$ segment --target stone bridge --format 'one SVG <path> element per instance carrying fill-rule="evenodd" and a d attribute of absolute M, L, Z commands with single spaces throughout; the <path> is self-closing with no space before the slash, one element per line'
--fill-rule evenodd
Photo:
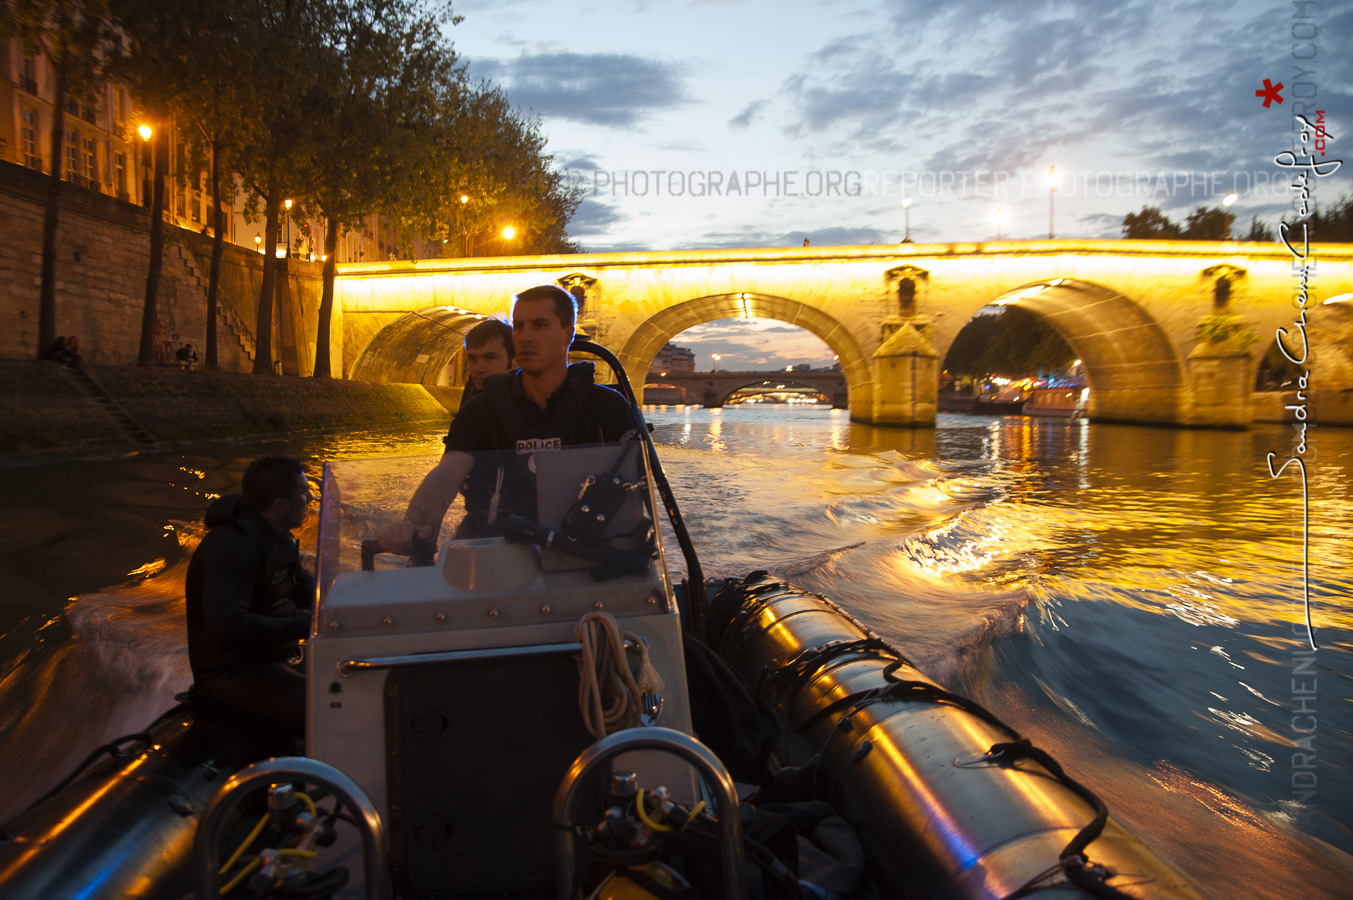
<path fill-rule="evenodd" d="M 511 294 L 538 283 L 559 283 L 580 299 L 580 329 L 616 352 L 634 384 L 641 385 L 657 350 L 688 328 L 722 318 L 755 317 L 785 321 L 819 336 L 839 358 L 852 420 L 877 424 L 922 425 L 934 422 L 940 365 L 956 335 L 977 311 L 990 304 L 1018 305 L 1034 312 L 1059 333 L 1083 361 L 1090 389 L 1088 413 L 1095 420 L 1228 427 L 1286 418 L 1283 395 L 1254 393 L 1257 364 L 1281 327 L 1287 327 L 1295 350 L 1300 343 L 1293 300 L 1300 286 L 1291 255 L 1281 244 L 1175 241 L 1058 240 L 984 243 L 682 251 L 350 264 L 339 266 L 333 345 L 348 378 L 455 386 L 464 377 L 459 336 L 481 316 L 507 316 Z M 1304 330 L 1311 348 L 1308 400 L 1311 417 L 1325 424 L 1353 424 L 1353 303 L 1320 304 L 1323 299 L 1353 289 L 1353 246 L 1311 245 L 1316 263 Z"/>
<path fill-rule="evenodd" d="M 666 373 L 662 375 L 648 374 L 646 387 L 668 386 L 682 390 L 685 403 L 720 408 L 736 393 L 744 389 L 757 389 L 772 390 L 778 387 L 806 389 L 823 394 L 831 400 L 833 408 L 848 408 L 848 385 L 842 372 L 783 371 L 699 372 L 687 374 Z"/>

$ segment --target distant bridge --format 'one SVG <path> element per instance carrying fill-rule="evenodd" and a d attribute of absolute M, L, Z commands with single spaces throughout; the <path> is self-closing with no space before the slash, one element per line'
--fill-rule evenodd
<path fill-rule="evenodd" d="M 659 385 L 682 389 L 685 403 L 720 408 L 735 394 L 742 390 L 752 388 L 770 390 L 781 388 L 786 390 L 805 389 L 823 394 L 831 400 L 833 408 L 848 408 L 849 393 L 846 380 L 842 372 L 789 372 L 763 371 L 729 372 L 722 371 L 685 374 L 668 373 L 661 375 L 648 374 L 646 381 L 649 387 Z"/>
<path fill-rule="evenodd" d="M 1281 326 L 1295 333 L 1293 299 L 1299 285 L 1290 253 L 1279 244 L 1182 241 L 1057 240 L 1016 242 L 684 251 L 348 264 L 339 266 L 333 350 L 348 378 L 444 385 L 463 381 L 460 335 L 483 316 L 507 317 L 511 295 L 537 283 L 557 283 L 581 298 L 580 328 L 616 352 L 634 384 L 643 384 L 651 362 L 664 344 L 691 327 L 722 318 L 766 317 L 799 326 L 823 339 L 840 361 L 852 420 L 878 424 L 923 425 L 934 423 L 940 365 L 959 331 L 979 309 L 993 303 L 1027 308 L 1059 333 L 1083 361 L 1090 389 L 1088 413 L 1095 420 L 1230 427 L 1290 419 L 1283 395 L 1254 392 L 1257 366 Z M 1305 331 L 1311 342 L 1309 416 L 1320 423 L 1353 425 L 1353 303 L 1318 304 L 1353 285 L 1353 245 L 1311 245 L 1315 267 Z"/>

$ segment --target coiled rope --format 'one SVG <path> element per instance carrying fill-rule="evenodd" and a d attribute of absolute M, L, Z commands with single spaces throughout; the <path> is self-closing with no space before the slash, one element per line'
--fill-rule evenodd
<path fill-rule="evenodd" d="M 580 679 L 579 704 L 585 726 L 593 737 L 600 740 L 610 733 L 639 725 L 644 695 L 661 693 L 664 683 L 650 662 L 646 643 L 636 635 L 622 632 L 617 620 L 607 612 L 592 612 L 583 616 L 575 627 L 575 637 L 583 647 L 577 660 Z M 638 674 L 632 674 L 626 657 L 625 639 L 632 641 L 639 649 Z"/>

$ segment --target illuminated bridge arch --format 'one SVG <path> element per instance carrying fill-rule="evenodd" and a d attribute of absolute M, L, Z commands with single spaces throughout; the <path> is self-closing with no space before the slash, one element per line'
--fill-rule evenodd
<path fill-rule="evenodd" d="M 1139 303 L 1107 287 L 1088 281 L 1058 277 L 1027 283 L 991 299 L 991 305 L 1020 307 L 1034 314 L 1057 332 L 1082 361 L 1090 391 L 1090 416 L 1104 420 L 1170 423 L 1178 419 L 1188 382 L 1187 367 L 1165 330 Z M 941 362 L 952 344 L 956 331 L 939 350 Z"/>
<path fill-rule="evenodd" d="M 643 383 L 643 375 L 663 346 L 682 332 L 696 326 L 721 319 L 738 318 L 756 318 L 771 319 L 800 327 L 821 339 L 837 357 L 848 388 L 852 409 L 859 403 L 866 408 L 872 396 L 873 378 L 870 357 L 851 332 L 835 319 L 820 309 L 784 297 L 754 292 L 732 292 L 704 296 L 674 304 L 657 312 L 635 328 L 619 353 L 620 362 L 638 385 Z"/>
<path fill-rule="evenodd" d="M 365 381 L 421 383 L 425 385 L 440 385 L 450 383 L 446 369 L 462 355 L 464 334 L 487 317 L 455 307 L 442 306 L 425 308 L 407 313 L 386 324 L 372 336 L 359 353 L 349 375 L 352 379 Z"/>

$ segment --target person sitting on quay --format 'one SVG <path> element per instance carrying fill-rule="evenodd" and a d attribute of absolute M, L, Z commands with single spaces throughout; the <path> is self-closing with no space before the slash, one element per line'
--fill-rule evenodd
<path fill-rule="evenodd" d="M 53 361 L 67 368 L 78 368 L 82 359 L 79 353 L 78 340 L 76 336 L 58 336 L 46 349 L 38 359 Z"/>
<path fill-rule="evenodd" d="M 191 343 L 186 343 L 177 350 L 175 356 L 181 367 L 185 370 L 191 369 L 198 361 L 198 356 Z"/>

